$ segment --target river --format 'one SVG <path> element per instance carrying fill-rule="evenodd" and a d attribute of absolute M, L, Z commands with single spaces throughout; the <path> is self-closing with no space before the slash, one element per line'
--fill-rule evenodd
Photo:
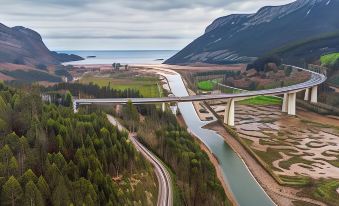
<path fill-rule="evenodd" d="M 271 206 L 275 205 L 274 203 L 257 182 L 241 158 L 233 151 L 229 145 L 225 143 L 223 137 L 222 137 L 214 131 L 201 128 L 210 122 L 204 122 L 200 120 L 192 103 L 188 102 L 189 103 L 178 103 L 179 109 L 188 127 L 188 130 L 200 139 L 214 154 L 218 158 L 226 184 L 228 185 L 236 200 L 240 206 Z M 176 96 L 187 96 L 189 95 L 183 82 L 180 75 L 163 74 L 167 79 L 172 92 Z"/>

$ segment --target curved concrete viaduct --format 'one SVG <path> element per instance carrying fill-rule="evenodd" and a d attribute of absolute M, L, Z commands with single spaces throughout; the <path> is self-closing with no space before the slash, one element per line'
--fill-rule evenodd
<path fill-rule="evenodd" d="M 151 104 L 158 103 L 181 102 L 192 102 L 197 101 L 216 100 L 227 99 L 228 101 L 225 111 L 224 119 L 224 123 L 231 126 L 234 126 L 234 112 L 235 102 L 242 99 L 257 96 L 284 95 L 282 108 L 282 112 L 286 112 L 290 115 L 296 115 L 296 93 L 305 90 L 305 100 L 313 103 L 317 103 L 317 95 L 318 85 L 319 85 L 326 81 L 326 76 L 322 74 L 316 72 L 303 69 L 302 68 L 294 67 L 294 68 L 303 70 L 307 71 L 311 73 L 311 77 L 308 81 L 294 85 L 278 88 L 265 90 L 253 91 L 248 91 L 236 94 L 229 94 L 207 95 L 199 95 L 180 97 L 173 97 L 151 98 L 123 98 L 101 99 L 80 99 L 74 100 L 74 111 L 77 112 L 77 110 L 80 105 L 84 105 L 99 104 L 103 105 L 112 104 L 126 104 L 129 100 L 135 104 Z"/>

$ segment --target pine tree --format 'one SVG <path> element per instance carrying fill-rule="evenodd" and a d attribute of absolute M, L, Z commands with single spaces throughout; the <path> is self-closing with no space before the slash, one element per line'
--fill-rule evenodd
<path fill-rule="evenodd" d="M 19 183 L 20 181 L 21 185 L 25 185 L 30 181 L 34 182 L 32 183 L 37 183 L 38 179 L 38 178 L 31 169 L 28 169 L 19 179 Z"/>
<path fill-rule="evenodd" d="M 5 146 L 1 148 L 0 153 L 0 158 L 2 158 L 2 162 L 5 167 L 6 176 L 8 177 L 9 176 L 9 172 L 8 168 L 10 163 L 10 161 L 13 156 L 13 154 L 9 146 L 6 144 Z"/>
<path fill-rule="evenodd" d="M 69 191 L 66 186 L 65 183 L 65 181 L 63 177 L 60 177 L 60 179 L 57 184 L 57 185 L 54 190 L 52 194 L 52 199 L 51 197 L 52 205 L 57 206 L 61 206 L 68 205 L 71 203 L 69 195 Z"/>
<path fill-rule="evenodd" d="M 49 186 L 45 180 L 43 176 L 40 176 L 37 183 L 37 186 L 42 195 L 45 200 L 49 198 L 51 193 L 50 190 Z"/>
<path fill-rule="evenodd" d="M 26 161 L 25 161 L 28 155 L 29 147 L 29 145 L 26 137 L 22 136 L 19 140 L 19 148 L 18 157 L 19 165 L 20 175 L 22 175 L 25 170 L 26 166 Z"/>
<path fill-rule="evenodd" d="M 73 198 L 72 198 L 74 203 L 77 205 L 85 205 L 83 204 L 89 205 L 94 205 L 95 202 L 96 204 L 97 199 L 97 195 L 91 182 L 83 178 L 80 178 L 78 181 L 74 182 L 72 188 Z M 90 202 L 85 202 L 86 200 L 87 199 L 92 203 L 90 204 L 88 203 Z M 88 199 L 88 195 L 91 198 L 89 199 Z"/>
<path fill-rule="evenodd" d="M 18 168 L 19 168 L 16 158 L 13 156 L 10 161 L 8 168 L 8 169 L 10 173 L 10 174 L 15 176 L 18 175 Z"/>
<path fill-rule="evenodd" d="M 17 205 L 21 205 L 19 204 L 22 197 L 23 192 L 21 187 L 19 183 L 15 177 L 13 176 L 11 176 L 3 186 L 2 189 L 2 202 L 6 204 L 14 206 Z"/>
<path fill-rule="evenodd" d="M 41 193 L 37 187 L 34 183 L 33 181 L 29 181 L 26 185 L 25 188 L 25 192 L 23 201 L 24 205 L 29 206 L 44 206 L 45 204 L 43 197 Z"/>
<path fill-rule="evenodd" d="M 68 91 L 67 91 L 64 98 L 64 106 L 68 107 L 72 106 L 72 94 Z"/>

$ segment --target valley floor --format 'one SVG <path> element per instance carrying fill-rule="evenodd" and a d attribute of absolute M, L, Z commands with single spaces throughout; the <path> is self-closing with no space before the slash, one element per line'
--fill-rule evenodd
<path fill-rule="evenodd" d="M 280 112 L 280 108 L 276 106 L 261 106 L 239 105 L 236 108 L 236 128 L 239 139 L 234 138 L 225 130 L 224 126 L 218 123 L 214 123 L 207 126 L 208 128 L 216 131 L 225 138 L 225 140 L 243 159 L 253 174 L 274 201 L 279 205 L 298 205 L 304 202 L 320 205 L 336 205 L 339 195 L 335 190 L 339 187 L 339 170 L 338 166 L 339 160 L 339 133 L 338 128 L 339 120 L 298 109 L 299 117 L 290 117 Z M 327 195 L 321 193 L 320 189 L 331 183 L 335 185 L 329 190 Z M 222 119 L 224 109 L 219 106 L 213 107 L 218 113 Z M 318 123 L 307 121 L 311 119 Z"/>

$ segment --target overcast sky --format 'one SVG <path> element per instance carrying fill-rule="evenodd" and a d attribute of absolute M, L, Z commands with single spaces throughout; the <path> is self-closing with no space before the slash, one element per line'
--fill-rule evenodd
<path fill-rule="evenodd" d="M 233 13 L 250 13 L 255 12 L 261 7 L 267 5 L 279 5 L 288 3 L 294 0 L 0 0 L 0 22 L 10 27 L 18 25 L 27 27 L 35 30 L 41 34 L 46 45 L 52 50 L 108 50 L 149 49 L 163 49 L 176 50 L 180 49 L 202 34 L 207 25 L 218 17 L 227 15 Z"/>

